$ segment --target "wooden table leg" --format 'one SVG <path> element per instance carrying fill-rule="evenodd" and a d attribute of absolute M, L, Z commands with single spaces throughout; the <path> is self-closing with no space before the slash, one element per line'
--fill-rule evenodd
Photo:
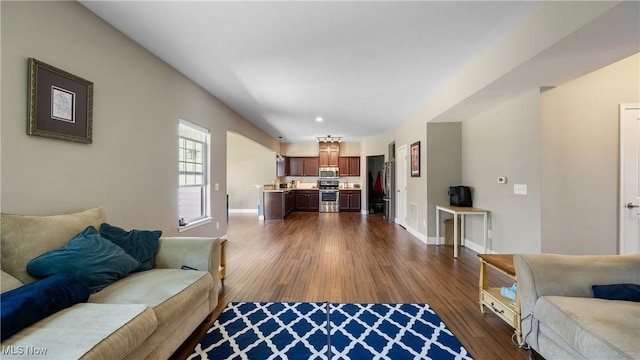
<path fill-rule="evenodd" d="M 440 217 L 439 215 L 440 211 L 438 207 L 436 207 L 436 243 L 439 247 L 440 243 L 440 227 L 439 220 L 440 222 Z"/>
<path fill-rule="evenodd" d="M 482 314 L 485 314 L 485 311 L 484 306 L 482 300 L 482 291 L 487 285 L 487 275 L 486 264 L 485 262 L 481 260 L 480 265 L 479 286 L 479 299 L 480 309 Z"/>
<path fill-rule="evenodd" d="M 221 283 L 221 284 L 224 288 L 224 281 L 226 277 L 226 249 L 227 239 L 222 239 L 221 244 L 220 261 L 219 276 Z"/>

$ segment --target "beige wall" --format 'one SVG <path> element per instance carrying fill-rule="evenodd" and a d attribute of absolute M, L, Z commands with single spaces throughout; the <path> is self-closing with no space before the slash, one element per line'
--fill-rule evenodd
<path fill-rule="evenodd" d="M 449 205 L 448 186 L 462 185 L 462 125 L 459 121 L 454 123 L 431 123 L 427 124 L 426 161 L 427 205 L 429 224 L 427 236 L 435 238 L 436 234 L 435 221 L 435 205 Z M 442 213 L 442 219 L 446 218 L 446 214 Z"/>
<path fill-rule="evenodd" d="M 542 252 L 574 254 L 616 254 L 618 230 L 619 146 L 619 103 L 640 102 L 640 55 L 636 55 L 557 87 L 542 94 L 541 108 L 542 144 L 542 166 L 541 177 L 542 187 L 541 208 L 542 230 Z"/>
<path fill-rule="evenodd" d="M 229 207 L 231 211 L 236 211 L 240 210 L 249 211 L 257 211 L 258 197 L 258 191 L 253 185 L 271 184 L 276 178 L 276 155 L 274 151 L 254 142 L 240 135 L 229 132 L 227 138 L 227 192 L 229 196 Z"/>
<path fill-rule="evenodd" d="M 29 214 L 50 214 L 76 211 L 99 205 L 105 206 L 111 223 L 127 228 L 159 228 L 167 235 L 177 235 L 177 137 L 178 119 L 183 118 L 211 130 L 212 149 L 211 153 L 212 183 L 220 184 L 220 190 L 211 192 L 213 223 L 182 233 L 191 236 L 219 236 L 226 232 L 226 137 L 229 129 L 276 150 L 278 143 L 173 69 L 139 46 L 76 2 L 11 2 L 1 1 L 2 78 L 1 143 L 2 148 L 1 212 Z M 26 135 L 27 57 L 32 57 L 94 82 L 93 144 L 87 145 Z"/>
<path fill-rule="evenodd" d="M 491 211 L 490 227 L 494 238 L 487 243 L 490 250 L 500 253 L 528 252 L 535 253 L 540 252 L 540 101 L 539 90 L 533 90 L 526 94 L 480 115 L 462 122 L 462 183 L 472 188 L 473 206 Z M 483 224 L 479 217 L 467 217 L 466 238 L 479 245 L 483 244 Z M 527 184 L 527 195 L 514 195 L 513 184 Z M 507 184 L 501 184 L 496 181 L 499 176 L 507 176 Z"/>

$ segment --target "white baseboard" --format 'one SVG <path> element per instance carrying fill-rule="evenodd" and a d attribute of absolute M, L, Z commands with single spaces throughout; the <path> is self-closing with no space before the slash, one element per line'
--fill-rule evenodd
<path fill-rule="evenodd" d="M 468 240 L 466 241 L 465 242 L 465 246 L 474 251 L 481 254 L 483 253 L 492 254 L 496 254 L 498 253 L 494 251 L 488 248 L 487 248 L 485 253 L 485 251 L 484 246 Z"/>
<path fill-rule="evenodd" d="M 427 240 L 427 245 L 438 245 L 436 237 L 428 237 Z M 440 237 L 442 244 L 444 241 L 444 237 Z"/>
<path fill-rule="evenodd" d="M 410 227 L 406 227 L 406 230 L 411 234 L 417 238 L 422 242 L 426 244 L 428 243 L 427 237 L 416 230 Z"/>
<path fill-rule="evenodd" d="M 469 239 L 465 240 L 465 247 L 469 248 L 471 250 L 480 254 L 485 253 L 483 246 L 474 242 L 470 241 L 468 240 Z M 429 245 L 437 245 L 436 237 L 429 237 L 427 243 Z M 444 237 L 440 237 L 440 244 L 443 245 L 447 246 L 451 246 L 454 244 L 449 244 L 445 245 L 444 242 Z M 492 254 L 496 254 L 496 252 L 489 249 L 487 249 L 486 253 Z"/>
<path fill-rule="evenodd" d="M 228 209 L 229 213 L 252 213 L 257 214 L 258 212 L 258 210 L 256 209 Z"/>

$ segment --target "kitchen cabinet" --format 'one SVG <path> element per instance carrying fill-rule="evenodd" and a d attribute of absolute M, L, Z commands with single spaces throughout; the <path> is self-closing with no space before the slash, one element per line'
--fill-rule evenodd
<path fill-rule="evenodd" d="M 283 219 L 286 215 L 285 200 L 285 193 L 282 191 L 263 191 L 264 217 L 265 220 Z"/>
<path fill-rule="evenodd" d="M 350 156 L 348 157 L 339 157 L 338 161 L 339 165 L 339 176 L 360 176 L 360 156 Z"/>
<path fill-rule="evenodd" d="M 319 195 L 318 190 L 296 190 L 292 192 L 295 193 L 295 209 L 298 211 L 319 211 Z"/>
<path fill-rule="evenodd" d="M 340 212 L 355 211 L 361 211 L 361 190 L 343 190 L 341 189 L 339 194 Z"/>
<path fill-rule="evenodd" d="M 319 157 L 288 157 L 289 163 L 289 176 L 319 176 Z"/>
<path fill-rule="evenodd" d="M 319 167 L 338 167 L 340 144 L 338 143 L 319 143 Z"/>
<path fill-rule="evenodd" d="M 285 201 L 285 216 L 289 215 L 289 214 L 295 210 L 295 192 L 293 191 L 288 191 L 284 193 Z"/>
<path fill-rule="evenodd" d="M 286 190 L 284 191 L 266 191 L 263 193 L 264 215 L 265 220 L 283 219 L 296 209 L 296 197 L 295 191 Z"/>
<path fill-rule="evenodd" d="M 280 177 L 289 176 L 290 172 L 290 160 L 288 157 L 284 157 L 284 160 L 281 162 L 277 162 L 277 176 Z"/>

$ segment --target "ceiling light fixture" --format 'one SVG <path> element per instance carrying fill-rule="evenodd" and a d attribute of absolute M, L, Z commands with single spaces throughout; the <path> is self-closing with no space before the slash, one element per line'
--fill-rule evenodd
<path fill-rule="evenodd" d="M 320 142 L 329 143 L 337 142 L 340 143 L 342 139 L 342 137 L 337 137 L 329 135 L 322 137 L 317 137 L 317 140 L 320 144 Z"/>
<path fill-rule="evenodd" d="M 285 157 L 280 153 L 279 152 L 276 156 L 276 160 L 278 163 L 282 163 L 285 161 Z M 278 151 L 281 152 L 281 144 L 282 136 L 278 136 L 278 143 L 279 147 Z"/>
<path fill-rule="evenodd" d="M 323 120 L 323 118 L 321 117 L 316 117 L 315 121 L 316 120 L 318 122 L 322 122 Z"/>

